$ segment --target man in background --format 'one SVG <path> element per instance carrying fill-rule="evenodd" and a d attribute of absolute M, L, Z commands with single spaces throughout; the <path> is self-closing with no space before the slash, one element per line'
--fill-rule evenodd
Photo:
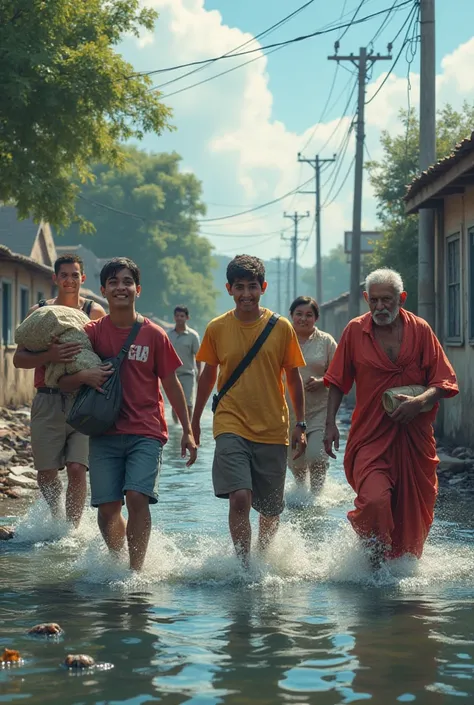
<path fill-rule="evenodd" d="M 183 388 L 187 404 L 189 414 L 191 419 L 194 404 L 196 384 L 196 370 L 198 379 L 201 372 L 201 362 L 196 362 L 196 355 L 200 346 L 200 339 L 198 333 L 187 325 L 190 317 L 188 308 L 185 306 L 176 306 L 174 312 L 175 328 L 168 333 L 172 344 L 181 360 L 183 364 L 177 371 L 177 376 Z M 173 409 L 172 415 L 174 423 L 179 422 Z"/>
<path fill-rule="evenodd" d="M 66 519 L 77 528 L 83 512 L 87 491 L 86 476 L 89 452 L 89 438 L 68 425 L 66 420 L 73 401 L 72 397 L 62 395 L 59 388 L 46 387 L 45 382 L 45 363 L 71 363 L 82 347 L 77 343 L 54 343 L 44 352 L 31 352 L 21 347 L 16 350 L 13 361 L 16 368 L 35 369 L 34 382 L 36 392 L 31 411 L 31 442 L 35 468 L 38 473 L 38 485 L 51 510 L 53 517 L 61 517 L 62 509 L 60 505 L 62 485 L 58 470 L 66 468 L 68 480 L 66 495 Z M 106 315 L 102 306 L 81 296 L 80 289 L 86 278 L 82 259 L 76 255 L 66 254 L 58 258 L 54 265 L 53 281 L 58 290 L 55 298 L 42 300 L 31 308 L 28 315 L 42 306 L 59 305 L 83 311 L 92 320 L 97 320 Z"/>

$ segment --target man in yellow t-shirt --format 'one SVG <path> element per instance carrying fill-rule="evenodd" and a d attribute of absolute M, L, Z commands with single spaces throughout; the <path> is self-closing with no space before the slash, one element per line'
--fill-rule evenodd
<path fill-rule="evenodd" d="M 216 445 L 213 467 L 213 483 L 216 497 L 229 498 L 229 528 L 236 550 L 246 566 L 250 552 L 251 530 L 249 517 L 251 506 L 260 513 L 259 547 L 264 549 L 276 533 L 280 515 L 283 510 L 287 447 L 289 443 L 288 424 L 288 409 L 285 398 L 283 379 L 284 372 L 297 423 L 290 433 L 296 459 L 304 453 L 306 446 L 303 385 L 299 370 L 305 363 L 294 329 L 287 319 L 279 318 L 269 336 L 253 360 L 235 384 L 220 400 L 214 418 L 214 434 Z M 256 257 L 241 255 L 234 258 L 227 267 L 227 292 L 234 298 L 235 308 L 210 322 L 195 360 L 206 363 L 199 381 L 192 426 L 196 442 L 200 441 L 200 417 L 216 383 L 220 390 L 266 326 L 273 312 L 260 306 L 260 299 L 267 287 L 263 262 Z"/>

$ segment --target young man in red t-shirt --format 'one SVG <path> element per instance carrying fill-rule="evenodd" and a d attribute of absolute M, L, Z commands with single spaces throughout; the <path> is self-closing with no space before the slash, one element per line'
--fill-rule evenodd
<path fill-rule="evenodd" d="M 163 329 L 145 318 L 142 326 L 121 367 L 123 398 L 121 412 L 113 429 L 106 434 L 91 438 L 89 462 L 92 506 L 98 506 L 98 525 L 110 551 L 120 552 L 127 537 L 131 570 L 140 570 L 143 566 L 151 528 L 149 504 L 158 502 L 157 487 L 163 447 L 168 438 L 160 381 L 183 429 L 181 448 L 183 458 L 189 450 L 188 467 L 196 461 L 197 450 L 192 432 L 184 393 L 175 373 L 182 364 Z M 99 321 L 92 322 L 85 327 L 95 352 L 103 359 L 115 357 L 125 342 L 136 319 L 135 300 L 140 294 L 140 273 L 136 264 L 128 258 L 116 258 L 106 263 L 101 272 L 101 289 L 109 304 L 110 314 Z M 99 390 L 111 372 L 108 365 L 61 377 L 60 386 L 65 392 L 70 392 L 85 384 Z M 124 493 L 129 516 L 127 525 L 121 513 Z"/>

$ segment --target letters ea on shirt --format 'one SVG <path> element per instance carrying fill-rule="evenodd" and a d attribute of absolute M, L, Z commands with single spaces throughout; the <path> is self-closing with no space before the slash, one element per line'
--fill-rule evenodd
<path fill-rule="evenodd" d="M 147 362 L 149 355 L 149 346 L 131 345 L 129 350 L 128 357 L 129 360 L 135 360 L 141 362 Z"/>

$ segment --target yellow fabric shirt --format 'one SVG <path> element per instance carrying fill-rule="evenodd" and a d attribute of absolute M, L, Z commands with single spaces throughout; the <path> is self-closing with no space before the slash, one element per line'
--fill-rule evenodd
<path fill-rule="evenodd" d="M 294 329 L 287 319 L 280 318 L 255 358 L 236 383 L 220 402 L 214 417 L 214 438 L 226 432 L 236 434 L 248 440 L 263 443 L 288 445 L 288 409 L 285 398 L 283 379 L 283 370 L 306 366 Z M 251 323 L 243 323 L 236 318 L 232 310 L 209 322 L 195 360 L 219 367 L 218 388 L 219 391 L 261 333 L 273 313 L 267 309 L 263 309 L 263 314 L 259 320 Z"/>

